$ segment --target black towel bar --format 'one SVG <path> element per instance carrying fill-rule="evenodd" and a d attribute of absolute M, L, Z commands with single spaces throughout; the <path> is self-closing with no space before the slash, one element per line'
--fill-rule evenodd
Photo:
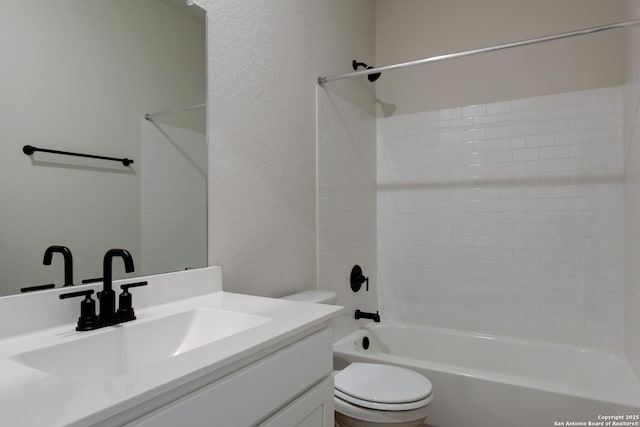
<path fill-rule="evenodd" d="M 70 152 L 55 150 L 40 148 L 29 145 L 24 145 L 23 150 L 24 154 L 31 155 L 35 152 L 43 152 L 63 155 L 67 155 L 80 157 L 100 159 L 121 162 L 124 166 L 128 166 L 134 162 L 133 160 L 126 158 L 117 158 L 101 156 L 86 154 Z"/>

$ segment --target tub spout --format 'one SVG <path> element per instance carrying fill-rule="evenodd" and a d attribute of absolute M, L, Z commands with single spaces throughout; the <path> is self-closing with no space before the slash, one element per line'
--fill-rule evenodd
<path fill-rule="evenodd" d="M 355 314 L 355 319 L 357 320 L 362 318 L 367 319 L 373 320 L 375 322 L 380 322 L 380 316 L 378 311 L 375 312 L 377 313 L 372 313 L 364 312 L 356 309 Z"/>

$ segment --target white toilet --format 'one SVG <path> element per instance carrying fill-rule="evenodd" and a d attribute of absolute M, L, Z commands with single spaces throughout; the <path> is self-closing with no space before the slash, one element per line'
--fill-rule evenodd
<path fill-rule="evenodd" d="M 433 395 L 430 381 L 418 373 L 405 368 L 388 365 L 365 363 L 353 363 L 334 375 L 334 387 L 336 419 L 341 427 L 380 427 L 392 425 L 396 427 L 416 427 L 422 425 L 428 414 Z"/>
<path fill-rule="evenodd" d="M 421 374 L 405 368 L 388 365 L 365 363 L 353 363 L 344 369 L 334 373 L 334 395 L 336 419 L 336 427 L 417 427 L 422 425 L 428 414 L 433 396 L 431 382 Z M 332 304 L 336 302 L 336 293 L 323 291 L 307 291 L 282 298 L 303 302 Z"/>

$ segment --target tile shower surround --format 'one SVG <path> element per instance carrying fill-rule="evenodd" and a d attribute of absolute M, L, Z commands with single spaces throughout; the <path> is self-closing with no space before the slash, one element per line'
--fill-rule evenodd
<path fill-rule="evenodd" d="M 375 120 L 374 116 L 337 95 L 320 88 L 317 93 L 318 145 L 318 285 L 319 289 L 337 292 L 338 304 L 346 307 L 345 315 L 352 318 L 354 308 L 375 312 L 377 306 L 376 281 L 376 169 Z M 369 292 L 362 290 L 356 294 L 350 290 L 349 274 L 354 264 L 360 265 L 372 285 Z"/>
<path fill-rule="evenodd" d="M 378 179 L 378 272 L 380 309 L 387 319 L 620 350 L 623 346 L 624 292 L 623 276 L 624 186 L 622 128 L 622 87 L 611 87 L 378 119 L 377 175 Z"/>
<path fill-rule="evenodd" d="M 625 351 L 638 376 L 640 377 L 640 264 L 638 260 L 640 256 L 640 108 L 640 84 L 636 83 L 625 86 L 625 102 L 624 106 L 625 118 L 625 148 L 624 152 L 625 166 L 625 283 Z"/>

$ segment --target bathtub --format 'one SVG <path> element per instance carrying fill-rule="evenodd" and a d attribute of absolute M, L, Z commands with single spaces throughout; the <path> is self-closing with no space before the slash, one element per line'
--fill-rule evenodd
<path fill-rule="evenodd" d="M 640 382 L 625 359 L 603 351 L 581 347 L 507 337 L 493 336 L 439 328 L 381 323 L 372 323 L 334 343 L 334 366 L 340 370 L 352 362 L 386 363 L 410 368 L 428 377 L 433 385 L 434 399 L 427 425 L 437 427 L 538 427 L 580 425 L 640 426 Z M 366 336 L 369 342 L 369 349 L 364 349 L 363 342 Z"/>

